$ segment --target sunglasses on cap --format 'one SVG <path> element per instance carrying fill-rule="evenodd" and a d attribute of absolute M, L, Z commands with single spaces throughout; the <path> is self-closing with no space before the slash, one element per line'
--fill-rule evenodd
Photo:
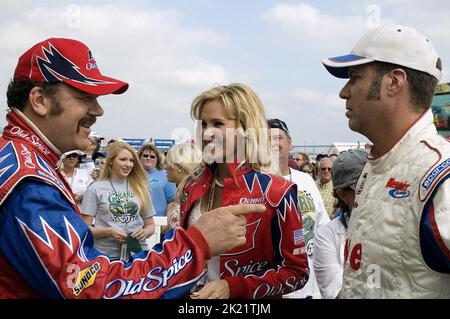
<path fill-rule="evenodd" d="M 77 158 L 80 156 L 76 153 L 72 153 L 70 154 L 69 154 L 65 157 L 68 158 Z"/>
<path fill-rule="evenodd" d="M 147 158 L 155 159 L 157 156 L 155 155 L 146 154 L 142 154 L 142 157 Z"/>

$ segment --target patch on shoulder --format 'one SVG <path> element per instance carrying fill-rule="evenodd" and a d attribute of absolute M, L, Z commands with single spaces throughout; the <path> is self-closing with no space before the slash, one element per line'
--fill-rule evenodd
<path fill-rule="evenodd" d="M 445 178 L 450 176 L 450 158 L 441 161 L 434 165 L 427 173 L 421 181 L 420 186 L 419 193 L 419 197 L 421 201 L 426 201 L 436 186 L 441 181 Z"/>

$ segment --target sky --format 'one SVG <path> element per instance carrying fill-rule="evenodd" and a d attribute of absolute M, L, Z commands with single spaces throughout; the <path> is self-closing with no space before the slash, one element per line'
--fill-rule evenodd
<path fill-rule="evenodd" d="M 74 1 L 54 0 L 29 1 L 3 0 L 0 15 L 0 75 L 0 87 L 5 91 L 14 71 L 19 56 L 36 43 L 50 37 L 67 37 L 80 40 L 90 47 L 101 73 L 128 82 L 131 88 L 124 94 L 99 97 L 99 101 L 105 112 L 92 129 L 104 137 L 139 138 L 170 138 L 182 143 L 193 136 L 193 122 L 190 116 L 190 106 L 193 99 L 202 92 L 215 86 L 238 82 L 248 84 L 258 95 L 264 104 L 267 118 L 279 118 L 287 123 L 295 146 L 329 145 L 335 142 L 368 142 L 365 137 L 348 129 L 344 102 L 337 96 L 345 81 L 331 76 L 321 64 L 321 59 L 349 53 L 356 42 L 369 29 L 385 23 L 395 23 L 414 27 L 430 38 L 443 61 L 444 75 L 441 82 L 450 82 L 450 8 L 444 0 L 339 1 L 325 0 L 310 1 L 234 0 L 221 1 L 203 0 L 106 1 Z M 4 106 L 0 124 L 5 126 L 6 94 L 1 94 L 0 103 Z"/>

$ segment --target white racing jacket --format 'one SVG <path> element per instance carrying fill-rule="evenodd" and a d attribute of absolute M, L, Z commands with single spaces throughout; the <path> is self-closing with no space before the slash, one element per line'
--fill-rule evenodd
<path fill-rule="evenodd" d="M 378 158 L 370 158 L 362 172 L 356 188 L 356 199 L 349 225 L 345 253 L 346 260 L 342 293 L 343 298 L 450 298 L 450 178 L 450 142 L 438 135 L 432 120 L 432 114 L 430 109 L 408 131 L 389 152 Z"/>

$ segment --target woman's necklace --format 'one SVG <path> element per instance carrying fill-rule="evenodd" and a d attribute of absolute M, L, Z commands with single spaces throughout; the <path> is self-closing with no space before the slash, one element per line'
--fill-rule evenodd
<path fill-rule="evenodd" d="M 216 184 L 214 179 L 211 186 L 208 202 L 208 203 L 206 211 L 207 212 L 211 211 L 214 203 L 215 187 Z"/>
<path fill-rule="evenodd" d="M 224 188 L 224 184 L 222 184 L 217 181 L 217 177 L 214 177 L 212 183 L 208 200 L 207 210 L 205 211 L 210 211 L 213 209 L 214 203 L 215 192 L 216 186 L 220 188 Z"/>
<path fill-rule="evenodd" d="M 216 177 L 214 180 L 215 186 L 216 184 L 219 188 L 223 188 L 224 186 L 224 184 L 221 184 L 217 179 Z"/>

